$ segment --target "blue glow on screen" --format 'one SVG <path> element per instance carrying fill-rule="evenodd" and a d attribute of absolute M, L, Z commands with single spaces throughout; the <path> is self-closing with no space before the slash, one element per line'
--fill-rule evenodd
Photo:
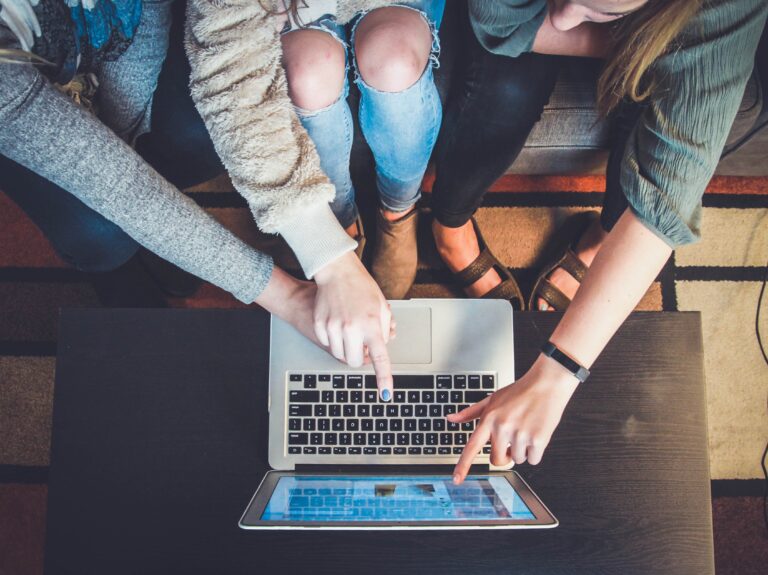
<path fill-rule="evenodd" d="M 459 486 L 454 485 L 449 476 L 287 476 L 280 478 L 261 517 L 265 521 L 329 522 L 338 521 L 350 522 L 383 521 L 429 521 L 531 520 L 536 518 L 505 477 L 489 476 L 472 476 Z"/>

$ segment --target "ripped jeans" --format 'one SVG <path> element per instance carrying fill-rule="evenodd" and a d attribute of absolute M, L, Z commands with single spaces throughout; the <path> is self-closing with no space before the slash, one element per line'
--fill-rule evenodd
<path fill-rule="evenodd" d="M 401 92 L 382 92 L 366 84 L 357 71 L 356 60 L 354 56 L 354 33 L 364 14 L 353 19 L 350 32 L 329 15 L 311 24 L 307 28 L 325 32 L 335 37 L 345 48 L 348 62 L 351 54 L 355 68 L 354 81 L 360 92 L 359 121 L 362 132 L 374 156 L 380 204 L 384 209 L 394 212 L 406 211 L 417 202 L 421 194 L 420 186 L 440 128 L 442 117 L 442 107 L 433 77 L 433 69 L 437 64 L 439 45 L 437 33 L 445 6 L 445 0 L 421 0 L 398 4 L 419 11 L 429 24 L 433 35 L 432 53 L 425 69 L 418 81 Z M 338 100 L 324 109 L 317 111 L 296 110 L 302 124 L 312 139 L 318 152 L 322 168 L 336 188 L 336 195 L 331 206 L 342 227 L 350 227 L 358 217 L 354 188 L 350 173 L 350 159 L 353 137 L 353 121 L 347 98 L 349 91 L 349 82 L 345 75 L 343 90 Z"/>

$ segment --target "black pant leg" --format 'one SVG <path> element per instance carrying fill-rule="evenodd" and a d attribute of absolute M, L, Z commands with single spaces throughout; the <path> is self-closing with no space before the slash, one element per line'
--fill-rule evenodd
<path fill-rule="evenodd" d="M 503 174 L 519 154 L 550 96 L 557 78 L 560 58 L 530 53 L 514 58 L 492 54 L 483 48 L 476 39 L 465 13 L 462 33 L 463 53 L 457 63 L 441 131 L 435 150 L 436 179 L 433 189 L 433 213 L 441 224 L 451 227 L 458 227 L 466 223 L 479 206 L 488 187 Z"/>

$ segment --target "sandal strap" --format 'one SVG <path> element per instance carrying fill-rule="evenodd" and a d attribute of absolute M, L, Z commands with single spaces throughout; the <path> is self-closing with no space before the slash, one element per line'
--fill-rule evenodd
<path fill-rule="evenodd" d="M 571 248 L 567 248 L 563 257 L 559 263 L 559 267 L 563 269 L 576 279 L 581 284 L 588 269 L 586 265 L 582 262 Z"/>
<path fill-rule="evenodd" d="M 571 301 L 568 297 L 545 277 L 542 277 L 535 290 L 534 291 L 534 295 L 538 294 L 538 296 L 545 300 L 551 307 L 558 311 L 565 311 L 568 307 Z M 535 301 L 533 303 L 535 306 Z"/>
<path fill-rule="evenodd" d="M 524 299 L 518 284 L 514 278 L 510 277 L 498 285 L 482 296 L 482 299 L 492 299 L 517 300 L 519 305 L 519 309 L 524 309 Z"/>
<path fill-rule="evenodd" d="M 463 269 L 455 273 L 454 276 L 463 289 L 473 284 L 499 262 L 496 258 L 487 248 L 484 248 L 475 260 Z"/>

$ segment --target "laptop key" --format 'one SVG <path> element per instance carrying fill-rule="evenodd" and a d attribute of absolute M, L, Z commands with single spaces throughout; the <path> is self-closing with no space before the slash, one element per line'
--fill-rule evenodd
<path fill-rule="evenodd" d="M 434 391 L 425 391 L 423 392 L 422 393 L 422 402 L 430 404 L 434 402 L 435 395 Z"/>
<path fill-rule="evenodd" d="M 475 403 L 484 400 L 491 393 L 484 391 L 467 391 L 464 395 L 464 401 L 469 402 Z"/>
<path fill-rule="evenodd" d="M 409 447 L 408 450 L 408 454 L 411 455 L 420 455 L 422 451 L 423 450 L 419 447 Z"/>
<path fill-rule="evenodd" d="M 348 450 L 348 454 L 353 455 L 357 455 L 361 454 L 361 448 L 359 447 L 349 447 Z"/>
<path fill-rule="evenodd" d="M 359 390 L 353 390 L 350 396 L 352 404 L 353 403 L 361 403 L 363 400 L 363 392 Z"/>
<path fill-rule="evenodd" d="M 393 375 L 395 389 L 434 389 L 434 377 L 431 375 Z"/>
<path fill-rule="evenodd" d="M 332 403 L 333 401 L 333 391 L 328 390 L 324 390 L 321 395 L 323 403 Z"/>
<path fill-rule="evenodd" d="M 324 418 L 318 420 L 317 425 L 319 431 L 329 431 L 330 429 L 330 419 Z"/>
<path fill-rule="evenodd" d="M 305 418 L 303 421 L 303 430 L 306 431 L 314 431 L 315 429 L 316 424 L 316 420 L 312 418 Z"/>
<path fill-rule="evenodd" d="M 322 447 L 322 446 L 318 448 L 318 453 L 321 454 L 325 455 L 333 453 L 330 447 Z"/>
<path fill-rule="evenodd" d="M 432 424 L 433 430 L 436 431 L 443 431 L 445 430 L 446 422 L 444 419 L 440 418 L 438 419 L 433 419 Z"/>
<path fill-rule="evenodd" d="M 344 429 L 344 420 L 339 418 L 332 420 L 332 429 L 335 431 L 343 431 Z"/>
<path fill-rule="evenodd" d="M 327 406 L 323 404 L 319 404 L 314 406 L 314 416 L 317 418 L 321 417 L 325 417 L 327 414 Z"/>
<path fill-rule="evenodd" d="M 453 444 L 452 435 L 451 433 L 441 433 L 439 436 L 441 445 L 451 445 Z"/>
<path fill-rule="evenodd" d="M 362 418 L 363 417 L 369 417 L 370 413 L 370 406 L 368 405 L 358 405 L 357 408 L 357 416 Z"/>
<path fill-rule="evenodd" d="M 350 433 L 345 433 L 347 432 L 339 434 L 339 443 L 342 445 L 351 445 L 352 443 L 352 434 Z"/>
<path fill-rule="evenodd" d="M 306 454 L 314 454 L 317 452 L 317 448 L 316 447 L 308 446 L 303 448 L 303 453 Z"/>
<path fill-rule="evenodd" d="M 495 388 L 494 377 L 493 375 L 483 375 L 482 378 L 482 388 L 485 389 L 493 389 Z"/>
<path fill-rule="evenodd" d="M 418 429 L 421 431 L 431 431 L 431 420 L 429 419 L 420 419 L 418 422 Z"/>
<path fill-rule="evenodd" d="M 420 393 L 417 391 L 409 391 L 407 395 L 407 399 L 409 403 L 415 404 L 420 402 Z"/>
<path fill-rule="evenodd" d="M 442 455 L 446 455 L 451 454 L 452 448 L 450 447 L 439 447 L 438 450 L 438 454 Z"/>
<path fill-rule="evenodd" d="M 436 378 L 436 389 L 450 389 L 452 386 L 452 377 L 449 375 L 437 375 Z"/>
<path fill-rule="evenodd" d="M 342 410 L 344 417 L 354 417 L 355 413 L 355 406 L 350 404 L 348 404 L 343 406 Z"/>
<path fill-rule="evenodd" d="M 312 413 L 312 406 L 307 404 L 301 405 L 289 405 L 289 415 L 292 417 L 311 417 Z"/>
<path fill-rule="evenodd" d="M 450 399 L 451 403 L 458 404 L 462 403 L 464 400 L 464 393 L 461 391 L 451 391 L 450 395 Z"/>
<path fill-rule="evenodd" d="M 317 376 L 313 374 L 304 374 L 304 389 L 312 389 L 316 388 Z"/>
<path fill-rule="evenodd" d="M 365 375 L 364 378 L 364 385 L 365 389 L 377 389 L 377 383 L 376 376 L 374 375 Z"/>
<path fill-rule="evenodd" d="M 290 374 L 289 377 L 289 381 L 292 382 L 301 382 L 302 380 L 302 375 L 300 374 Z"/>
<path fill-rule="evenodd" d="M 453 384 L 454 389 L 466 389 L 467 384 L 466 377 L 465 375 L 454 375 L 454 379 Z"/>
<path fill-rule="evenodd" d="M 462 431 L 473 431 L 475 427 L 475 425 L 474 421 L 469 421 L 461 424 L 461 427 Z"/>
<path fill-rule="evenodd" d="M 402 419 L 391 419 L 389 422 L 389 426 L 391 431 L 401 431 L 403 427 L 403 423 Z"/>
<path fill-rule="evenodd" d="M 482 451 L 484 455 L 485 454 L 490 454 L 491 452 L 491 446 L 486 446 L 488 445 L 484 446 Z"/>
<path fill-rule="evenodd" d="M 346 427 L 347 431 L 358 431 L 359 429 L 359 425 L 360 423 L 358 419 L 349 419 L 347 420 L 346 421 Z"/>
<path fill-rule="evenodd" d="M 414 419 L 406 419 L 404 422 L 404 429 L 407 431 L 415 431 L 417 427 L 417 421 Z"/>
<path fill-rule="evenodd" d="M 478 375 L 469 375 L 468 378 L 468 388 L 471 389 L 480 389 L 481 383 L 480 376 Z"/>
<path fill-rule="evenodd" d="M 411 436 L 411 443 L 414 445 L 424 445 L 424 434 L 422 433 L 412 433 Z"/>
<path fill-rule="evenodd" d="M 432 447 L 426 447 L 424 448 L 423 449 L 423 453 L 426 455 L 432 455 L 436 454 L 436 449 L 438 448 Z"/>
<path fill-rule="evenodd" d="M 373 429 L 373 420 L 369 419 L 363 419 L 361 422 L 361 430 L 364 431 L 372 431 Z"/>
<path fill-rule="evenodd" d="M 329 406 L 329 416 L 332 417 L 340 417 L 341 415 L 341 406 L 337 404 L 334 404 Z"/>
<path fill-rule="evenodd" d="M 368 455 L 375 455 L 377 451 L 375 447 L 364 447 L 363 450 L 363 454 Z"/>
<path fill-rule="evenodd" d="M 332 387 L 335 389 L 343 389 L 344 387 L 345 380 L 344 375 L 333 375 L 333 380 Z"/>
<path fill-rule="evenodd" d="M 409 443 L 409 434 L 407 433 L 397 433 L 397 437 L 396 435 L 398 445 L 408 445 Z"/>
<path fill-rule="evenodd" d="M 365 445 L 366 441 L 366 434 L 364 433 L 354 433 L 353 438 L 354 445 Z"/>
<path fill-rule="evenodd" d="M 391 453 L 391 448 L 387 447 L 379 447 L 378 449 L 378 453 L 381 455 L 390 455 Z"/>
<path fill-rule="evenodd" d="M 441 412 L 442 410 L 441 405 L 437 404 L 433 404 L 429 406 L 429 414 L 431 418 L 439 417 L 441 416 Z"/>
<path fill-rule="evenodd" d="M 306 445 L 309 439 L 307 433 L 289 433 L 288 437 L 289 441 L 288 440 L 289 445 Z"/>
<path fill-rule="evenodd" d="M 383 436 L 383 444 L 386 445 L 390 445 L 390 446 L 395 444 L 395 434 L 393 433 L 384 433 Z"/>
<path fill-rule="evenodd" d="M 323 440 L 322 433 L 315 432 L 310 434 L 310 444 L 313 445 L 320 445 L 323 443 L 322 438 Z"/>
<path fill-rule="evenodd" d="M 339 455 L 346 454 L 347 452 L 347 448 L 345 447 L 334 447 L 333 450 L 333 454 L 335 455 Z"/>
<path fill-rule="evenodd" d="M 454 443 L 457 445 L 466 445 L 467 439 L 467 434 L 465 433 L 458 433 L 454 434 Z"/>
<path fill-rule="evenodd" d="M 352 389 L 362 389 L 363 385 L 363 375 L 347 375 L 347 388 Z"/>
<path fill-rule="evenodd" d="M 369 433 L 368 436 L 368 444 L 373 446 L 377 446 L 381 444 L 381 434 L 379 433 Z"/>
<path fill-rule="evenodd" d="M 406 401 L 406 393 L 403 391 L 395 391 L 394 394 L 394 403 L 405 403 Z"/>
<path fill-rule="evenodd" d="M 446 427 L 448 431 L 456 431 L 460 430 L 460 424 L 452 422 L 448 421 L 450 422 L 447 422 Z"/>
<path fill-rule="evenodd" d="M 426 441 L 427 445 L 433 446 L 438 445 L 438 434 L 436 433 L 427 433 L 426 436 Z"/>
<path fill-rule="evenodd" d="M 290 418 L 289 421 L 289 430 L 294 431 L 299 431 L 301 428 L 301 419 L 295 418 Z"/>
<path fill-rule="evenodd" d="M 407 451 L 405 447 L 396 447 L 393 449 L 393 453 L 396 455 L 403 455 L 407 453 Z"/>
<path fill-rule="evenodd" d="M 463 448 L 459 447 L 453 447 L 452 449 L 452 453 L 456 455 L 460 455 L 463 451 Z"/>
<path fill-rule="evenodd" d="M 415 416 L 420 418 L 425 417 L 427 416 L 428 410 L 428 406 L 421 404 L 416 406 L 415 407 Z"/>
<path fill-rule="evenodd" d="M 332 446 L 337 444 L 338 442 L 338 438 L 337 434 L 332 432 L 327 432 L 329 433 L 325 433 L 324 442 L 327 446 L 328 445 Z"/>
<path fill-rule="evenodd" d="M 403 405 L 401 406 L 400 407 L 400 413 L 401 417 L 413 417 L 413 406 L 411 405 Z"/>
<path fill-rule="evenodd" d="M 374 391 L 366 390 L 364 393 L 364 399 L 366 403 L 375 403 L 377 399 L 377 393 Z"/>
<path fill-rule="evenodd" d="M 378 431 L 386 431 L 388 430 L 388 426 L 387 421 L 386 419 L 376 419 L 375 422 L 375 429 Z"/>
<path fill-rule="evenodd" d="M 398 417 L 399 415 L 399 410 L 397 405 L 387 405 L 386 410 L 386 416 L 389 417 Z"/>
<path fill-rule="evenodd" d="M 345 390 L 337 390 L 335 396 L 336 403 L 346 403 L 348 400 L 349 395 L 347 391 Z"/>
<path fill-rule="evenodd" d="M 380 404 L 375 404 L 371 406 L 371 415 L 374 417 L 383 417 L 384 415 L 384 405 Z"/>
<path fill-rule="evenodd" d="M 288 453 L 291 454 L 300 454 L 302 448 L 299 446 L 290 446 L 288 449 Z"/>
<path fill-rule="evenodd" d="M 449 399 L 449 392 L 447 391 L 438 391 L 436 395 L 436 401 L 439 403 L 448 403 Z"/>
<path fill-rule="evenodd" d="M 329 374 L 322 374 L 318 376 L 318 381 L 323 382 L 330 382 L 331 380 L 331 375 Z"/>

